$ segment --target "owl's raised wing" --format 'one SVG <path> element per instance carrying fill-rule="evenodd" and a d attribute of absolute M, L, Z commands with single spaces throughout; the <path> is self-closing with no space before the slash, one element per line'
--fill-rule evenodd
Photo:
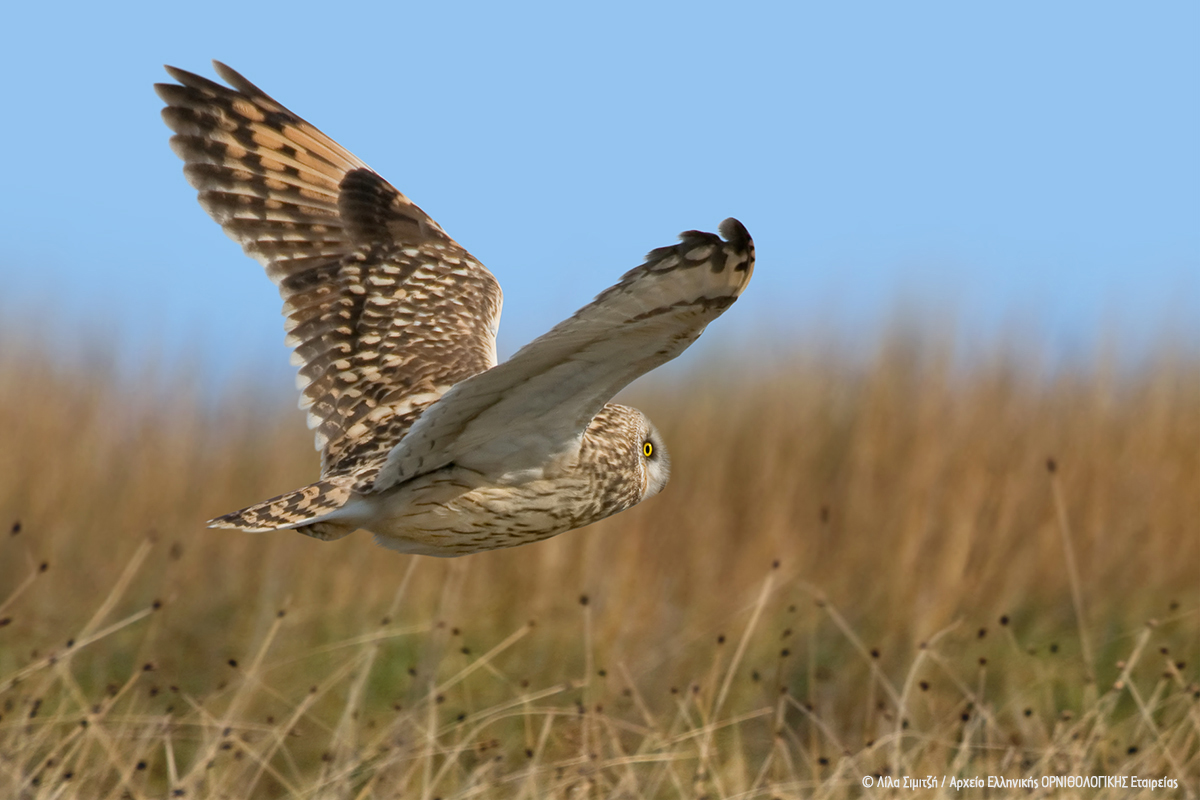
<path fill-rule="evenodd" d="M 227 66 L 214 61 L 216 71 L 229 87 L 173 67 L 166 69 L 179 84 L 156 84 L 156 91 L 167 104 L 161 115 L 175 134 L 170 140 L 203 207 L 246 252 L 262 264 L 282 295 L 287 335 L 310 428 L 315 428 L 324 474 L 357 474 L 363 465 L 378 464 L 423 410 L 459 381 L 493 367 L 502 293 L 493 276 L 416 205 L 342 147 Z"/>
<path fill-rule="evenodd" d="M 696 231 L 684 232 L 678 245 L 652 250 L 644 264 L 634 269 L 580 311 L 516 353 L 510 360 L 457 385 L 426 410 L 388 457 L 368 491 L 380 491 L 452 463 L 482 471 L 511 472 L 545 465 L 547 460 L 576 448 L 588 423 L 615 394 L 639 376 L 678 356 L 740 295 L 753 275 L 754 244 L 742 223 L 730 217 L 719 226 L 724 241 L 717 235 Z"/>

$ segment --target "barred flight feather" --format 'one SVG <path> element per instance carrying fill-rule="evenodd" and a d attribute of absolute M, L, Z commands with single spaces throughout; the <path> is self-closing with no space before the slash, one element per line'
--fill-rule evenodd
<path fill-rule="evenodd" d="M 501 304 L 500 289 L 489 272 L 448 236 L 423 211 L 354 156 L 231 69 L 217 63 L 217 72 L 233 89 L 173 67 L 167 71 L 180 83 L 155 85 L 167 105 L 162 117 L 174 132 L 170 145 L 185 163 L 185 176 L 198 191 L 201 205 L 247 253 L 261 262 L 281 292 L 288 344 L 294 348 L 302 408 L 307 410 L 325 470 L 341 474 L 357 467 L 367 453 L 383 453 L 401 438 L 414 417 L 408 397 L 430 395 L 495 364 L 495 335 Z M 406 412 L 386 414 L 391 422 L 372 431 L 371 442 L 349 432 L 363 430 L 357 423 L 389 406 L 406 407 Z M 429 324 L 431 312 L 440 324 Z"/>

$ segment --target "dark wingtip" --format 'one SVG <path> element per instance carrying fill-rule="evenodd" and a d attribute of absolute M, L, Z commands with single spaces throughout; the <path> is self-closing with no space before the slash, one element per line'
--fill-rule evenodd
<path fill-rule="evenodd" d="M 241 74 L 219 60 L 213 59 L 212 63 L 214 70 L 220 78 L 232 87 L 243 94 L 253 98 L 257 96 L 264 97 L 268 96 L 260 88 L 248 80 Z"/>
<path fill-rule="evenodd" d="M 164 65 L 166 72 L 181 85 L 192 89 L 220 94 L 230 92 L 227 87 L 191 72 L 169 65 Z"/>
<path fill-rule="evenodd" d="M 752 240 L 746 228 L 740 221 L 730 216 L 719 224 L 719 232 L 726 240 L 740 249 L 746 249 Z"/>

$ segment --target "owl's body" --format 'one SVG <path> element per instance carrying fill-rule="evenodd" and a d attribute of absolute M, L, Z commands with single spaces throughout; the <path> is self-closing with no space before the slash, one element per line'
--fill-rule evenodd
<path fill-rule="evenodd" d="M 291 528 L 321 539 L 337 539 L 359 528 L 372 531 L 381 545 L 406 553 L 453 556 L 534 542 L 609 516 L 661 491 L 670 474 L 666 450 L 655 429 L 639 411 L 608 402 L 625 384 L 682 352 L 743 291 L 753 271 L 753 244 L 741 223 L 726 219 L 718 235 L 689 230 L 675 247 L 660 248 L 590 304 L 500 365 L 496 363 L 495 337 L 502 302 L 499 286 L 489 272 L 412 202 L 345 150 L 223 64 L 215 65 L 232 89 L 178 69 L 167 68 L 180 84 L 157 84 L 175 150 L 206 211 L 251 255 L 262 262 L 283 296 L 285 321 L 302 396 L 322 459 L 322 479 L 309 486 L 210 521 L 211 526 L 257 531 Z"/>
<path fill-rule="evenodd" d="M 541 450 L 533 443 L 513 451 L 514 460 L 502 471 L 482 471 L 453 464 L 402 483 L 387 493 L 352 494 L 342 506 L 299 530 L 325 540 L 340 538 L 360 528 L 372 531 L 379 545 L 405 553 L 441 556 L 455 556 L 536 542 L 617 513 L 659 492 L 669 478 L 669 461 L 658 434 L 638 410 L 608 403 L 591 423 L 579 447 L 532 465 L 519 456 Z M 634 440 L 651 443 L 652 455 L 647 458 L 642 450 L 620 446 Z"/>

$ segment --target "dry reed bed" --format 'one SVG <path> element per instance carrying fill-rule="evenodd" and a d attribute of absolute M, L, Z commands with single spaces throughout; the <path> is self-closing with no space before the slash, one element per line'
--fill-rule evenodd
<path fill-rule="evenodd" d="M 673 454 L 674 478 L 665 494 L 611 520 L 539 545 L 443 562 L 376 550 L 363 533 L 330 545 L 290 534 L 248 535 L 203 529 L 203 519 L 310 481 L 317 464 L 298 414 L 245 394 L 210 402 L 168 375 L 121 383 L 104 366 L 70 365 L 10 346 L 0 360 L 0 519 L 15 529 L 0 545 L 0 795 L 36 797 L 152 797 L 179 790 L 189 797 L 531 797 L 857 796 L 863 775 L 1170 774 L 1195 793 L 1200 770 L 1200 357 L 1164 351 L 1135 370 L 1096 364 L 1050 372 L 1031 357 L 996 354 L 963 366 L 930 339 L 894 336 L 868 361 L 800 353 L 766 373 L 728 367 L 641 390 L 635 400 L 659 425 Z M 1125 790 L 1087 790 L 1082 796 L 1124 797 Z"/>

